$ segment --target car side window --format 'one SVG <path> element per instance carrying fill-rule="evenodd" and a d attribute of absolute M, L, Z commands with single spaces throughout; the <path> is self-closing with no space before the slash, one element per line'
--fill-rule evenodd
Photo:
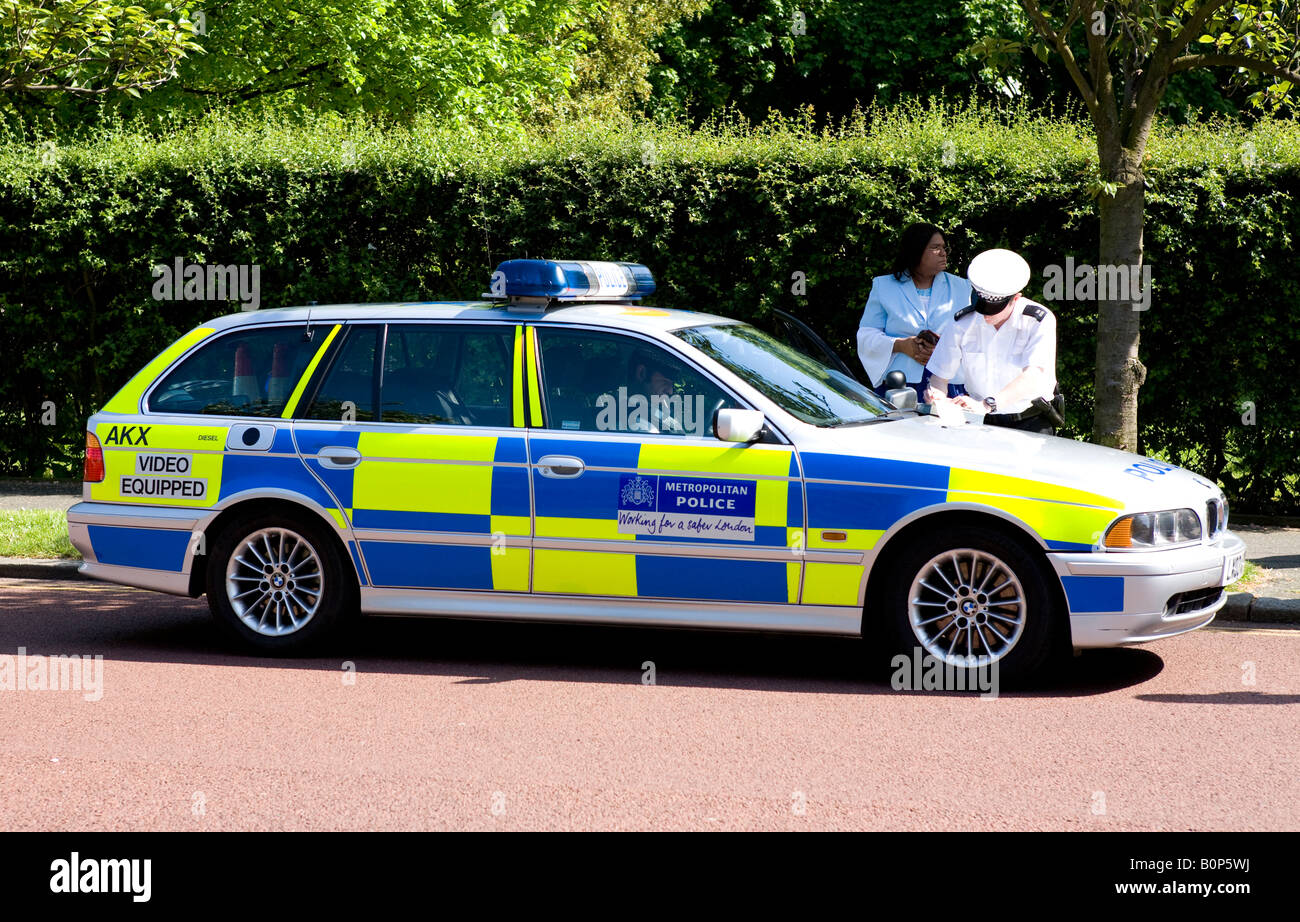
<path fill-rule="evenodd" d="M 390 324 L 384 354 L 381 393 L 380 422 L 507 427 L 511 425 L 511 359 L 514 333 L 513 327 L 502 325 L 455 326 L 442 324 Z"/>
<path fill-rule="evenodd" d="M 306 415 L 310 419 L 366 422 L 375 420 L 374 393 L 375 363 L 379 348 L 379 336 L 382 326 L 350 328 L 340 353 L 331 365 Z"/>
<path fill-rule="evenodd" d="M 742 406 L 689 363 L 660 346 L 630 336 L 538 327 L 544 401 L 545 428 L 584 431 L 643 432 L 656 434 L 707 437 L 713 436 L 713 418 L 717 408 Z"/>
<path fill-rule="evenodd" d="M 231 332 L 203 345 L 163 378 L 148 397 L 148 412 L 161 413 L 277 417 L 281 414 L 297 382 L 320 344 L 320 339 L 304 340 L 305 325 L 279 325 Z"/>

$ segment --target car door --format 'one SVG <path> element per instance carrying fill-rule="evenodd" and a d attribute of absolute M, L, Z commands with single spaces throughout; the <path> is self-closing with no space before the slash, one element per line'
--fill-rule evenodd
<path fill-rule="evenodd" d="M 689 360 L 650 338 L 628 333 L 539 322 L 528 326 L 529 410 L 529 458 L 534 499 L 534 593 L 745 603 L 796 604 L 799 597 L 804 513 L 798 460 L 792 447 L 777 440 L 748 445 L 720 442 L 712 432 L 713 413 L 720 407 L 745 405 Z"/>
<path fill-rule="evenodd" d="M 513 323 L 416 321 L 354 326 L 322 379 L 307 414 L 296 426 L 297 448 L 312 469 L 337 496 L 357 538 L 359 561 L 371 586 L 399 589 L 529 591 L 530 504 L 523 418 L 514 411 L 521 332 Z"/>
<path fill-rule="evenodd" d="M 831 368 L 870 387 L 860 362 L 847 362 L 820 336 L 807 324 L 785 311 L 775 309 L 762 327 L 776 339 Z"/>

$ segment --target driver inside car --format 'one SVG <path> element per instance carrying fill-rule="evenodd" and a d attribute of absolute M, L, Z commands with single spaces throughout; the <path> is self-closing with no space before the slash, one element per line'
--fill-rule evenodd
<path fill-rule="evenodd" d="M 673 370 L 653 354 L 647 351 L 637 351 L 631 356 L 629 362 L 629 384 L 627 390 L 629 397 L 628 430 L 635 431 L 680 434 L 685 432 L 681 417 L 683 400 L 679 395 L 673 377 Z M 644 415 L 635 413 L 630 406 L 634 395 L 644 396 L 647 410 Z"/>

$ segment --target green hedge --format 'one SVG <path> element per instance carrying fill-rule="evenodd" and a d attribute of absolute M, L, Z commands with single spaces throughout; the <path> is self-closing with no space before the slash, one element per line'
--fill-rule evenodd
<path fill-rule="evenodd" d="M 6 473 L 77 475 L 83 420 L 153 354 L 182 331 L 234 305 L 153 301 L 151 265 L 174 261 L 260 265 L 262 305 L 477 297 L 498 260 L 527 255 L 640 260 L 651 266 L 661 286 L 655 301 L 756 320 L 776 306 L 800 315 L 848 354 L 871 277 L 886 270 L 898 229 L 923 218 L 952 229 L 959 269 L 977 250 L 1001 244 L 1023 252 L 1036 270 L 1030 293 L 1038 295 L 1045 265 L 1095 261 L 1097 230 L 1090 190 L 1096 171 L 1092 137 L 1077 121 L 952 107 L 877 112 L 830 135 L 787 123 L 755 129 L 723 125 L 699 132 L 646 125 L 577 124 L 547 136 L 463 135 L 425 123 L 404 131 L 381 131 L 357 122 L 288 127 L 213 122 L 164 139 L 119 133 L 70 147 L 16 140 L 0 143 L 0 458 Z M 1161 133 L 1151 143 L 1146 243 L 1157 289 L 1144 320 L 1143 357 L 1150 371 L 1141 406 L 1143 449 L 1222 480 L 1240 509 L 1297 513 L 1300 401 L 1289 372 L 1300 365 L 1300 336 L 1291 314 L 1300 297 L 1295 246 L 1300 237 L 1300 128 L 1266 121 L 1247 130 L 1219 124 Z M 1081 437 L 1090 427 L 1095 308 L 1090 302 L 1060 301 L 1060 378 L 1068 396 L 1069 433 Z M 791 294 L 794 272 L 806 273 L 807 295 Z M 56 425 L 42 425 L 42 404 L 55 404 Z M 1255 405 L 1255 425 L 1242 424 L 1244 400 Z"/>

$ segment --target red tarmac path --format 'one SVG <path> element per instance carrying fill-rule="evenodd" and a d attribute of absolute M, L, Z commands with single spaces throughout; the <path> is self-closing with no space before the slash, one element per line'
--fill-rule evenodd
<path fill-rule="evenodd" d="M 969 694 L 894 692 L 887 672 L 865 676 L 856 642 L 834 639 L 451 621 L 367 621 L 336 658 L 269 661 L 241 654 L 225 641 L 207 615 L 206 603 L 95 583 L 0 580 L 0 656 L 103 655 L 102 699 L 88 702 L 83 691 L 0 691 L 0 829 L 232 830 L 237 829 L 1233 829 L 1300 829 L 1300 630 L 1207 630 L 1142 647 L 1090 653 L 1073 660 L 1052 686 L 983 700 Z M 644 661 L 654 661 L 657 685 L 642 685 Z M 355 663 L 355 683 L 345 684 L 344 659 Z"/>

